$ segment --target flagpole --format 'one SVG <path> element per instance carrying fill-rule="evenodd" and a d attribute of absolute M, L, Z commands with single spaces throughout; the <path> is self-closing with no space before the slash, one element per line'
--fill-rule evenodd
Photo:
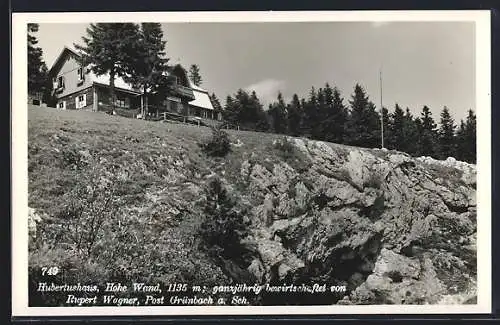
<path fill-rule="evenodd" d="M 384 113 L 383 108 L 382 89 L 382 66 L 380 69 L 380 96 L 381 122 L 381 148 L 384 149 L 384 124 L 383 115 Z"/>

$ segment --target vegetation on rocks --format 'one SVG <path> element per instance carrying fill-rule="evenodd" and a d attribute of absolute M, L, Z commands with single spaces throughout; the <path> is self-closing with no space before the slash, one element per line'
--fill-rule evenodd
<path fill-rule="evenodd" d="M 205 153 L 210 156 L 217 157 L 223 157 L 227 155 L 231 150 L 229 136 L 224 130 L 219 127 L 211 127 L 212 135 L 210 139 L 200 143 L 200 146 Z"/>

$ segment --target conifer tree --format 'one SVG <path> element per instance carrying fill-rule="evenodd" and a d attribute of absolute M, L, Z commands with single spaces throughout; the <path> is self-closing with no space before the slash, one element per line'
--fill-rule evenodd
<path fill-rule="evenodd" d="M 165 47 L 166 41 L 163 40 L 163 32 L 160 23 L 142 23 L 138 38 L 135 40 L 137 44 L 133 44 L 136 53 L 133 59 L 133 63 L 127 75 L 124 79 L 143 91 L 143 107 L 142 116 L 146 116 L 149 111 L 149 98 L 151 93 L 157 93 L 157 97 L 164 97 L 168 94 L 167 90 L 173 86 L 173 80 L 168 79 L 167 74 L 167 63 L 169 59 L 165 57 Z"/>
<path fill-rule="evenodd" d="M 472 110 L 468 110 L 468 115 L 466 119 L 462 135 L 461 136 L 463 142 L 462 147 L 462 160 L 471 163 L 476 163 L 477 158 L 476 151 L 477 146 L 476 137 L 476 116 Z"/>
<path fill-rule="evenodd" d="M 392 121 L 392 114 L 390 114 L 387 108 L 383 106 L 382 111 L 383 132 L 384 140 L 384 147 L 387 148 L 391 148 L 388 142 L 391 137 L 392 137 L 392 133 L 390 127 L 389 127 Z"/>
<path fill-rule="evenodd" d="M 466 129 L 465 123 L 462 119 L 456 133 L 456 143 L 457 141 L 455 157 L 458 160 L 462 161 L 466 161 L 467 152 Z"/>
<path fill-rule="evenodd" d="M 52 89 L 52 84 L 48 75 L 48 70 L 46 65 L 42 58 L 43 50 L 37 46 L 39 40 L 33 35 L 39 31 L 39 25 L 34 23 L 29 23 L 28 26 L 27 45 L 28 81 L 28 92 L 32 94 L 37 93 L 41 93 L 45 96 L 49 95 Z"/>
<path fill-rule="evenodd" d="M 449 109 L 445 106 L 441 113 L 440 125 L 438 133 L 438 141 L 439 153 L 437 153 L 437 156 L 442 159 L 446 159 L 447 157 L 451 157 L 455 156 L 456 152 L 455 132 L 456 126 L 450 114 Z"/>
<path fill-rule="evenodd" d="M 405 117 L 403 109 L 396 103 L 394 111 L 392 115 L 391 121 L 389 129 L 391 134 L 387 138 L 388 148 L 393 149 L 404 151 L 404 144 L 405 140 L 404 129 L 404 125 L 403 127 Z"/>
<path fill-rule="evenodd" d="M 269 115 L 273 131 L 280 134 L 285 134 L 287 131 L 287 117 L 286 106 L 284 102 L 283 97 L 280 91 L 277 98 L 279 100 L 275 103 L 269 105 L 268 115 Z"/>
<path fill-rule="evenodd" d="M 429 156 L 436 157 L 436 143 L 437 135 L 436 124 L 432 118 L 432 114 L 429 107 L 424 106 L 421 113 L 421 129 L 419 135 L 419 154 L 425 156 Z"/>
<path fill-rule="evenodd" d="M 189 77 L 192 82 L 197 86 L 201 86 L 202 82 L 202 78 L 200 74 L 200 70 L 198 65 L 196 64 L 192 64 L 189 69 Z"/>
<path fill-rule="evenodd" d="M 269 129 L 269 125 L 266 114 L 263 109 L 261 104 L 254 90 L 250 95 L 244 89 L 239 89 L 233 98 L 228 96 L 224 112 L 225 114 L 225 118 L 230 122 L 238 125 L 242 128 L 248 130 L 265 131 Z"/>
<path fill-rule="evenodd" d="M 287 121 L 288 119 L 288 131 L 290 135 L 295 136 L 300 136 L 301 132 L 300 126 L 303 113 L 301 104 L 298 95 L 294 94 L 292 98 L 292 101 L 288 108 Z"/>
<path fill-rule="evenodd" d="M 250 98 L 250 119 L 253 123 L 252 129 L 259 131 L 268 131 L 270 127 L 269 122 L 267 118 L 267 115 L 263 109 L 263 107 L 259 100 L 255 91 L 252 91 Z"/>
<path fill-rule="evenodd" d="M 233 99 L 229 94 L 226 98 L 226 101 L 225 106 L 223 112 L 223 118 L 228 122 L 232 124 L 238 124 L 238 114 L 240 109 L 239 107 L 239 103 Z"/>
<path fill-rule="evenodd" d="M 420 129 L 421 131 L 421 122 L 420 118 L 414 119 L 411 113 L 409 108 L 406 108 L 406 112 L 404 116 L 403 123 L 403 140 L 400 146 L 400 150 L 414 156 L 417 155 L 419 148 L 418 148 Z"/>
<path fill-rule="evenodd" d="M 115 77 L 127 77 L 132 70 L 138 54 L 139 33 L 139 25 L 132 23 L 98 23 L 96 24 L 91 24 L 86 30 L 87 35 L 82 38 L 84 45 L 75 44 L 76 49 L 81 51 L 82 59 L 82 64 L 89 67 L 95 75 L 100 75 L 109 74 L 110 84 L 110 93 L 112 107 L 114 110 L 115 104 Z"/>
<path fill-rule="evenodd" d="M 326 141 L 338 143 L 343 143 L 344 139 L 344 133 L 345 125 L 347 117 L 347 108 L 344 104 L 339 90 L 335 87 L 332 91 L 330 96 L 330 88 L 328 83 L 325 88 L 325 92 L 326 106 L 327 110 L 324 112 L 324 116 L 321 122 L 320 122 L 324 136 L 324 140 Z"/>
<path fill-rule="evenodd" d="M 304 132 L 307 136 L 312 137 L 314 136 L 314 129 L 316 125 L 317 127 L 318 121 L 318 106 L 317 93 L 314 87 L 312 87 L 309 96 L 309 98 L 303 107 L 304 107 L 304 121 L 303 126 Z"/>
<path fill-rule="evenodd" d="M 215 112 L 216 116 L 220 113 L 222 114 L 223 110 L 222 106 L 219 100 L 215 94 L 216 93 L 212 93 L 209 97 L 211 103 L 214 109 L 214 114 Z"/>
<path fill-rule="evenodd" d="M 380 145 L 380 124 L 378 114 L 375 109 L 375 105 L 370 101 L 364 89 L 357 83 L 350 101 L 351 110 L 348 122 L 347 123 L 347 137 L 346 142 L 351 145 L 366 147 L 376 147 Z"/>

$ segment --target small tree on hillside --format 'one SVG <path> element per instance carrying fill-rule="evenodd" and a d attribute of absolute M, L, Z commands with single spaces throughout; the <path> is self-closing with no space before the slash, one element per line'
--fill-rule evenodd
<path fill-rule="evenodd" d="M 82 37 L 84 45 L 75 44 L 76 49 L 82 52 L 82 64 L 89 67 L 96 75 L 109 74 L 110 83 L 111 103 L 113 110 L 115 106 L 115 77 L 126 77 L 132 69 L 138 55 L 139 31 L 139 25 L 132 23 L 98 23 L 90 25 L 86 30 L 87 36 Z"/>
<path fill-rule="evenodd" d="M 202 79 L 200 74 L 200 70 L 197 64 L 192 64 L 189 69 L 189 77 L 192 82 L 197 86 L 201 86 L 202 82 Z"/>

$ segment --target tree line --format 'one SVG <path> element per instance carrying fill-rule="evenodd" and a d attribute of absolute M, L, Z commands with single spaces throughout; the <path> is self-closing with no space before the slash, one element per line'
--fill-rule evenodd
<path fill-rule="evenodd" d="M 430 156 L 437 159 L 445 159 L 449 157 L 472 163 L 476 163 L 476 114 L 469 109 L 467 118 L 456 125 L 447 106 L 442 109 L 439 120 L 439 127 L 434 119 L 429 106 L 423 106 L 419 116 L 413 116 L 409 108 L 404 109 L 396 103 L 392 113 L 384 106 L 381 118 L 380 111 L 370 99 L 365 89 L 359 84 L 355 85 L 353 93 L 346 102 L 338 89 L 327 84 L 319 89 L 312 87 L 307 98 L 301 98 L 295 93 L 290 102 L 286 102 L 280 92 L 275 100 L 265 110 L 254 91 L 250 92 L 240 89 L 233 95 L 227 96 L 224 108 L 214 93 L 210 96 L 214 108 L 223 112 L 224 119 L 230 123 L 239 125 L 240 129 L 306 137 L 312 139 L 349 145 L 373 148 L 381 146 L 381 119 L 383 123 L 385 148 L 405 152 L 413 156 Z"/>

